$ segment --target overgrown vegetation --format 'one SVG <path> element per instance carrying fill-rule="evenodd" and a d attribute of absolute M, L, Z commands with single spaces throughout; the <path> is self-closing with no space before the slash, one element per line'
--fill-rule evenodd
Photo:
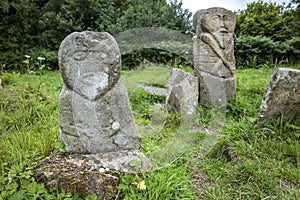
<path fill-rule="evenodd" d="M 172 158 L 170 162 L 164 167 L 147 174 L 124 176 L 120 185 L 121 193 L 120 197 L 124 199 L 262 199 L 299 199 L 300 195 L 300 133 L 299 118 L 292 122 L 286 115 L 263 126 L 259 126 L 255 123 L 264 91 L 274 68 L 265 68 L 237 70 L 237 99 L 228 104 L 226 114 L 226 122 L 222 132 L 222 136 L 209 154 L 205 157 L 199 157 L 200 146 L 207 135 L 202 131 L 193 136 L 191 141 L 183 138 L 189 148 Z M 59 192 L 54 188 L 48 192 L 42 184 L 36 183 L 33 177 L 33 169 L 39 161 L 61 147 L 58 137 L 57 99 L 62 85 L 59 71 L 40 74 L 2 73 L 4 89 L 0 90 L 0 192 L 0 199 L 81 199 L 66 192 Z M 169 68 L 165 66 L 158 66 L 132 71 L 124 71 L 123 76 L 131 97 L 134 116 L 142 136 L 143 150 L 147 155 L 165 148 L 169 145 L 178 134 L 180 126 L 180 115 L 167 113 L 157 108 L 154 104 L 163 101 L 160 96 L 153 95 L 143 90 L 133 88 L 129 83 L 156 85 L 165 85 L 169 74 Z M 208 126 L 211 115 L 211 109 L 201 109 L 199 121 L 204 127 Z M 236 158 L 229 163 L 224 154 L 228 145 Z M 163 161 L 167 160 L 168 150 L 159 155 Z M 180 149 L 180 143 L 176 144 L 173 150 Z M 289 66 L 299 69 L 299 66 Z M 88 199 L 95 199 L 94 195 Z M 141 107 L 137 104 L 146 105 Z"/>
<path fill-rule="evenodd" d="M 141 49 L 134 49 L 122 56 L 124 65 L 123 77 L 129 92 L 134 117 L 142 137 L 143 151 L 162 166 L 151 173 L 136 175 L 125 175 L 122 180 L 120 197 L 124 199 L 281 199 L 300 199 L 300 117 L 295 119 L 285 116 L 261 126 L 255 123 L 264 92 L 274 68 L 283 64 L 295 64 L 287 67 L 298 68 L 300 50 L 299 29 L 300 13 L 299 0 L 292 0 L 294 5 L 280 5 L 258 1 L 249 4 L 246 10 L 236 12 L 237 22 L 235 50 L 237 66 L 237 99 L 229 102 L 226 109 L 226 122 L 218 142 L 206 157 L 200 157 L 199 152 L 207 134 L 200 131 L 191 136 L 185 133 L 189 132 L 189 127 L 182 128 L 181 117 L 178 113 L 168 113 L 160 104 L 165 101 L 163 96 L 155 95 L 136 87 L 140 84 L 152 85 L 166 88 L 170 69 L 166 66 L 148 67 L 153 63 L 165 63 L 176 67 L 191 66 L 190 59 L 177 57 L 186 54 L 191 57 L 191 44 L 170 40 Z M 34 180 L 33 171 L 38 162 L 56 150 L 60 150 L 64 147 L 58 139 L 58 125 L 57 100 L 62 84 L 59 71 L 45 71 L 49 69 L 57 69 L 57 50 L 62 39 L 72 32 L 88 30 L 109 32 L 114 35 L 133 28 L 150 27 L 162 27 L 175 30 L 190 38 L 193 31 L 189 22 L 192 13 L 183 8 L 180 1 L 174 0 L 169 4 L 164 0 L 155 1 L 129 0 L 114 1 L 94 0 L 48 0 L 44 1 L 30 0 L 2 0 L 0 7 L 0 76 L 4 89 L 0 89 L 0 199 L 81 199 L 77 196 L 54 188 L 48 190 Z M 201 107 L 198 122 L 207 129 L 213 116 L 213 109 L 209 107 Z M 229 162 L 224 152 L 231 152 L 235 159 Z M 126 41 L 128 46 L 139 44 Z M 182 68 L 191 73 L 192 68 Z M 94 195 L 86 199 L 97 199 Z M 163 48 L 168 45 L 169 51 Z"/>
<path fill-rule="evenodd" d="M 164 0 L 149 1 L 135 0 L 49 0 L 40 1 L 36 0 L 2 0 L 0 7 L 0 60 L 1 68 L 5 70 L 15 70 L 24 71 L 23 57 L 28 54 L 34 61 L 38 56 L 46 58 L 44 63 L 46 68 L 58 69 L 57 58 L 57 51 L 61 42 L 66 36 L 75 31 L 105 31 L 115 36 L 122 32 L 137 28 L 144 28 L 149 27 L 170 29 L 181 33 L 190 39 L 188 44 L 185 42 L 181 44 L 175 41 L 162 41 L 161 45 L 155 44 L 149 49 L 139 47 L 130 52 L 126 52 L 123 56 L 123 62 L 129 69 L 140 65 L 145 58 L 152 62 L 166 63 L 173 62 L 179 52 L 167 51 L 159 47 L 164 45 L 173 46 L 191 55 L 191 47 L 193 30 L 190 22 L 192 13 L 182 7 L 181 1 L 177 0 L 168 1 Z M 280 4 L 260 1 L 249 3 L 246 9 L 235 12 L 237 19 L 236 33 L 237 37 L 237 44 L 235 50 L 238 54 L 237 61 L 240 67 L 258 67 L 281 62 L 298 63 L 300 47 L 299 42 L 299 23 L 300 19 L 299 0 L 292 0 L 293 4 Z M 191 66 L 186 60 L 181 59 L 182 63 Z M 129 46 L 132 41 L 125 41 Z"/>
<path fill-rule="evenodd" d="M 162 27 L 178 31 L 182 33 L 187 33 L 191 31 L 191 27 L 189 20 L 191 14 L 187 9 L 183 9 L 181 3 L 176 0 L 169 3 L 165 0 L 148 1 L 138 0 L 112 0 L 108 1 L 104 0 L 46 0 L 42 1 L 36 0 L 2 0 L 0 7 L 0 64 L 5 64 L 4 69 L 12 69 L 16 70 L 21 68 L 20 63 L 24 59 L 24 55 L 29 55 L 32 57 L 42 56 L 46 58 L 46 66 L 54 69 L 58 69 L 57 58 L 51 59 L 54 51 L 57 56 L 57 51 L 61 42 L 66 36 L 75 31 L 83 31 L 87 30 L 96 31 L 106 31 L 113 35 L 133 28 L 148 27 Z M 41 56 L 41 52 L 44 52 Z"/>

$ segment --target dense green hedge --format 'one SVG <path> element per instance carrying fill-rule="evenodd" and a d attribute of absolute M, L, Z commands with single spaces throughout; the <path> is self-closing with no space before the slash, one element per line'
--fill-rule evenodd
<path fill-rule="evenodd" d="M 269 38 L 265 37 L 242 36 L 242 37 L 236 39 L 235 44 L 236 67 L 240 69 L 245 68 L 257 68 L 265 65 L 282 64 L 300 64 L 300 37 L 295 38 L 284 42 L 275 42 Z M 27 63 L 23 62 L 27 60 L 26 55 L 29 55 L 30 66 L 30 70 L 34 71 L 39 70 L 40 67 L 38 57 L 42 57 L 46 59 L 43 61 L 44 69 L 49 69 L 54 70 L 58 69 L 57 56 L 57 51 L 51 51 L 44 49 L 32 49 L 25 54 L 18 51 L 8 51 L 0 54 L 1 70 L 17 70 L 23 72 L 28 71 L 27 67 Z M 187 60 L 183 57 L 174 53 L 159 49 L 151 48 L 148 48 L 132 51 L 122 55 L 123 68 L 128 69 L 134 69 L 141 65 L 145 65 L 147 61 L 155 63 L 163 63 L 173 65 L 180 65 L 193 67 L 189 60 Z M 182 45 L 183 51 L 185 50 L 186 46 Z"/>
<path fill-rule="evenodd" d="M 299 64 L 300 60 L 300 37 L 295 38 L 284 42 L 275 42 L 271 39 L 266 37 L 256 36 L 258 37 L 248 36 L 242 36 L 236 40 L 235 44 L 236 64 L 237 68 L 252 68 L 261 67 L 265 65 L 274 64 Z"/>
<path fill-rule="evenodd" d="M 44 69 L 58 69 L 57 58 L 57 52 L 60 43 L 70 32 L 88 30 L 109 32 L 114 36 L 135 28 L 152 27 L 163 27 L 189 37 L 194 33 L 190 21 L 192 13 L 183 8 L 180 0 L 158 0 L 154 1 L 134 0 L 46 0 L 42 1 L 34 0 L 2 0 L 0 7 L 0 72 L 4 70 L 33 71 Z M 237 69 L 248 67 L 253 68 L 268 64 L 286 63 L 293 64 L 299 62 L 300 41 L 299 30 L 300 13 L 299 0 L 292 0 L 296 5 L 278 5 L 272 2 L 266 3 L 261 0 L 248 4 L 245 11 L 236 12 L 237 20 L 237 26 L 236 31 L 237 37 L 235 49 Z M 162 38 L 155 39 L 155 35 L 149 34 L 152 45 L 128 52 L 122 52 L 123 66 L 130 69 L 142 64 L 145 59 L 153 62 L 190 65 L 192 61 L 192 48 L 191 39 L 187 42 L 171 31 L 160 30 Z M 138 40 L 137 44 L 124 40 L 128 47 L 143 44 L 140 38 L 130 38 Z M 42 62 L 37 57 L 46 58 Z M 169 49 L 162 48 L 165 44 Z M 189 52 L 185 55 L 179 52 Z M 154 42 L 162 42 L 158 44 Z"/>

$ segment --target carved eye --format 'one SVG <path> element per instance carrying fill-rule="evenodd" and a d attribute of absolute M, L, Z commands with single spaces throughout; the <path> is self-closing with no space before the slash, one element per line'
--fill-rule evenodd
<path fill-rule="evenodd" d="M 223 18 L 225 20 L 230 20 L 230 16 L 226 15 L 224 15 Z"/>
<path fill-rule="evenodd" d="M 83 52 L 77 52 L 73 54 L 73 59 L 79 61 L 81 61 L 85 59 L 87 55 L 87 53 Z"/>

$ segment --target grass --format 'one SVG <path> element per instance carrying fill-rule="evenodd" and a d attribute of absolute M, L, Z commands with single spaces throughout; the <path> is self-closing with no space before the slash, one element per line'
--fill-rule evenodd
<path fill-rule="evenodd" d="M 201 145 L 205 140 L 206 134 L 202 132 L 188 134 L 189 124 L 182 126 L 180 115 L 167 113 L 158 103 L 164 102 L 164 98 L 136 89 L 138 84 L 145 84 L 166 87 L 167 80 L 170 70 L 168 66 L 156 66 L 139 70 L 123 72 L 123 78 L 130 95 L 134 116 L 142 137 L 143 151 L 149 156 L 156 161 L 157 169 L 150 173 L 137 175 L 125 175 L 120 186 L 122 199 L 133 199 L 300 199 L 300 132 L 299 119 L 292 123 L 287 115 L 268 123 L 263 126 L 259 126 L 255 123 L 264 92 L 274 69 L 269 68 L 237 70 L 237 99 L 228 103 L 226 110 L 226 122 L 218 141 L 207 156 L 199 157 Z M 0 93 L 0 199 L 81 199 L 66 192 L 59 192 L 54 188 L 49 191 L 41 184 L 35 182 L 33 175 L 33 169 L 40 160 L 49 155 L 56 149 L 61 148 L 61 144 L 58 140 L 58 123 L 57 102 L 62 83 L 60 72 L 56 71 L 37 75 L 10 73 L 2 73 L 4 88 Z M 211 109 L 199 108 L 201 115 L 197 120 L 204 126 L 208 126 L 211 116 Z M 225 157 L 224 152 L 229 145 L 236 159 L 229 163 Z M 299 70 L 299 66 L 290 66 Z M 142 182 L 146 188 L 141 187 Z"/>
<path fill-rule="evenodd" d="M 156 66 L 148 67 L 143 70 L 135 70 L 127 71 L 122 73 L 122 78 L 125 84 L 129 94 L 130 94 L 141 85 L 146 84 L 150 86 L 154 86 L 158 87 L 167 88 L 167 82 L 170 72 L 170 68 L 167 66 L 161 65 Z"/>

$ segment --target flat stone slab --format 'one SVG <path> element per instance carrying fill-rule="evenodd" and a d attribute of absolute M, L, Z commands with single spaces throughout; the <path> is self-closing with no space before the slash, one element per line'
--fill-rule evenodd
<path fill-rule="evenodd" d="M 83 198 L 89 195 L 96 194 L 99 199 L 116 199 L 119 193 L 118 185 L 120 184 L 122 176 L 126 173 L 136 173 L 149 172 L 151 169 L 151 164 L 150 162 L 143 153 L 137 150 L 132 150 L 128 151 L 120 151 L 97 154 L 87 154 L 55 153 L 43 160 L 35 169 L 35 179 L 39 182 L 44 183 L 47 188 L 57 186 L 59 190 L 64 190 L 78 195 Z"/>
<path fill-rule="evenodd" d="M 296 116 L 300 115 L 300 70 L 293 69 L 287 68 L 278 68 L 272 75 L 270 81 L 263 98 L 262 103 L 260 107 L 259 118 L 259 122 L 263 122 L 280 117 L 281 115 L 285 115 L 290 114 Z"/>
<path fill-rule="evenodd" d="M 159 95 L 163 95 L 166 96 L 167 94 L 167 89 L 163 88 L 156 87 L 145 85 L 140 85 L 140 87 L 153 94 Z"/>

